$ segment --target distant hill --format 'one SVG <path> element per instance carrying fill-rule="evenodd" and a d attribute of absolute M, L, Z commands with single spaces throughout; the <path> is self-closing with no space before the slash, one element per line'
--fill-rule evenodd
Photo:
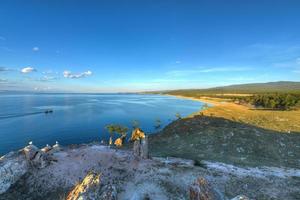
<path fill-rule="evenodd" d="M 178 95 L 193 96 L 196 94 L 202 95 L 223 94 L 247 94 L 268 93 L 300 93 L 300 82 L 280 81 L 279 82 L 257 83 L 246 84 L 234 85 L 204 89 L 188 89 L 176 90 L 157 92 L 155 93 L 160 93 Z"/>

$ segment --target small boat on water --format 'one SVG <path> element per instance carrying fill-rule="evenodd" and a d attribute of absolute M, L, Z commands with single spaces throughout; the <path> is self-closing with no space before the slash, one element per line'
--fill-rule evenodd
<path fill-rule="evenodd" d="M 45 110 L 44 113 L 46 114 L 53 113 L 53 110 L 51 109 L 47 109 L 49 110 Z"/>

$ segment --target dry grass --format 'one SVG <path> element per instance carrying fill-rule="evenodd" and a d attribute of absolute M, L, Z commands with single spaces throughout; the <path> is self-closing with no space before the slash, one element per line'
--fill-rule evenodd
<path fill-rule="evenodd" d="M 244 123 L 266 129 L 283 132 L 300 132 L 300 110 L 283 111 L 265 110 L 256 110 L 249 107 L 243 105 L 239 105 L 225 100 L 212 98 L 203 98 L 199 99 L 193 99 L 213 104 L 214 106 L 206 110 L 197 112 L 191 115 L 192 116 L 198 115 L 202 113 L 206 116 L 211 116 L 220 117 L 234 121 L 241 122 L 239 123 Z"/>

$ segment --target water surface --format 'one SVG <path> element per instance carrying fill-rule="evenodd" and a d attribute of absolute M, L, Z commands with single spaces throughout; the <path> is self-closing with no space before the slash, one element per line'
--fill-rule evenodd
<path fill-rule="evenodd" d="M 154 95 L 122 94 L 99 94 L 95 95 L 91 94 L 20 94 L 16 95 L 8 94 L 0 94 L 0 153 L 1 155 L 10 151 L 19 149 L 25 146 L 30 141 L 41 148 L 47 144 L 53 144 L 57 141 L 64 145 L 70 144 L 87 143 L 93 141 L 98 141 L 109 138 L 104 126 L 111 123 L 116 123 L 132 127 L 132 120 L 138 120 L 141 128 L 148 133 L 152 133 L 156 131 L 155 126 L 157 119 L 161 120 L 162 127 L 176 119 L 175 114 L 180 113 L 183 117 L 202 108 L 203 103 L 185 99 L 180 99 L 175 97 Z M 48 109 L 53 109 L 53 114 L 47 114 L 43 112 Z"/>

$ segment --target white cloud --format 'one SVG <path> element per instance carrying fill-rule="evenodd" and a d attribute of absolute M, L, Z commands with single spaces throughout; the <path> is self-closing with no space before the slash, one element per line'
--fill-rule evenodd
<path fill-rule="evenodd" d="M 32 67 L 26 67 L 22 69 L 21 70 L 22 73 L 27 73 L 36 72 L 37 70 Z"/>
<path fill-rule="evenodd" d="M 69 78 L 74 79 L 87 77 L 93 74 L 92 73 L 92 72 L 88 70 L 88 71 L 82 73 L 78 73 L 78 74 L 73 73 L 70 71 L 65 70 L 63 73 L 63 75 L 65 78 Z"/>
<path fill-rule="evenodd" d="M 182 62 L 178 60 L 174 63 L 179 64 Z"/>
<path fill-rule="evenodd" d="M 35 51 L 39 51 L 39 47 L 33 47 L 33 49 L 31 50 Z"/>

